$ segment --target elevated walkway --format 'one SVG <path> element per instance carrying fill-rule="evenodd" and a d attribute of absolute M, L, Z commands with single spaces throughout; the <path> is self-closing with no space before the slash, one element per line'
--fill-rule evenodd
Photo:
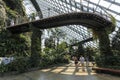
<path fill-rule="evenodd" d="M 37 28 L 41 29 L 45 29 L 58 27 L 68 25 L 82 25 L 88 28 L 98 29 L 102 29 L 103 28 L 112 26 L 112 23 L 109 18 L 105 18 L 97 14 L 85 12 L 78 12 L 74 13 L 69 13 L 56 16 L 51 17 L 38 20 L 37 20 L 30 22 L 20 24 L 7 27 L 8 30 L 15 34 L 16 33 L 20 33 L 27 32 L 31 30 L 31 27 L 30 26 L 32 25 Z"/>

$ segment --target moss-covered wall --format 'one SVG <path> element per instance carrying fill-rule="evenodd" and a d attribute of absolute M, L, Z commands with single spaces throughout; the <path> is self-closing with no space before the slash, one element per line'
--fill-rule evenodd
<path fill-rule="evenodd" d="M 30 37 L 28 34 L 12 34 L 4 28 L 8 27 L 4 24 L 7 23 L 7 26 L 9 22 L 10 24 L 11 19 L 15 18 L 14 19 L 14 20 L 19 18 L 17 17 L 19 16 L 24 17 L 26 16 L 25 13 L 22 3 L 22 0 L 0 0 L 0 56 L 14 56 L 12 55 L 17 56 L 26 56 L 30 55 L 30 48 L 31 44 Z"/>
<path fill-rule="evenodd" d="M 14 11 L 18 12 L 18 16 L 19 15 L 25 16 L 25 12 L 22 2 L 24 0 L 3 0 L 6 4 L 7 7 Z"/>
<path fill-rule="evenodd" d="M 4 27 L 4 24 L 6 17 L 5 5 L 3 1 L 1 0 L 0 1 L 0 28 Z"/>

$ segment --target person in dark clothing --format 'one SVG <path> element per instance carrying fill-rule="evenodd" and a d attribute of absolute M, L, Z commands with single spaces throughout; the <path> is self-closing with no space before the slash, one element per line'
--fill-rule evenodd
<path fill-rule="evenodd" d="M 76 56 L 74 56 L 74 61 L 76 68 L 78 64 L 78 60 Z"/>

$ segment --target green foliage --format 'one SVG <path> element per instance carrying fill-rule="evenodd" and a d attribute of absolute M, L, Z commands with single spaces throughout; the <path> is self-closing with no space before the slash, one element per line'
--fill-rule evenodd
<path fill-rule="evenodd" d="M 109 34 L 115 30 L 116 24 L 116 20 L 114 16 L 102 8 L 103 12 L 104 10 L 105 12 L 111 20 L 112 24 L 109 26 L 105 28 L 105 29 L 107 33 L 108 34 Z"/>
<path fill-rule="evenodd" d="M 84 55 L 85 53 L 85 51 L 82 44 L 81 43 L 78 45 L 78 49 L 76 53 L 75 51 L 76 56 L 79 57 L 81 56 L 79 55 Z"/>
<path fill-rule="evenodd" d="M 97 66 L 101 67 L 105 67 L 114 66 L 112 67 L 116 66 L 120 66 L 120 57 L 116 55 L 110 56 L 106 56 L 106 57 L 99 54 L 95 57 L 95 58 Z"/>
<path fill-rule="evenodd" d="M 111 46 L 112 44 L 112 50 L 113 56 L 109 56 L 110 54 L 107 56 L 104 56 L 101 58 L 100 56 L 95 58 L 98 59 L 96 61 L 98 66 L 102 66 L 110 68 L 119 69 L 118 65 L 119 67 L 120 65 L 120 48 L 119 50 L 120 44 L 120 40 L 119 42 L 120 36 L 120 28 L 116 33 L 116 34 L 117 35 L 113 36 Z M 109 63 L 110 64 L 106 66 L 105 62 Z M 107 61 L 106 58 L 106 57 L 107 57 Z M 105 46 L 105 48 L 106 48 L 106 47 Z M 108 51 L 108 53 L 109 53 L 109 52 Z"/>
<path fill-rule="evenodd" d="M 8 0 L 10 1 L 6 0 L 2 0 L 5 2 L 6 6 L 5 7 L 6 11 L 7 15 L 6 13 L 7 18 L 6 21 L 7 21 L 7 25 L 10 25 L 11 20 L 14 20 L 15 24 L 19 24 L 18 23 L 27 21 L 26 17 L 24 16 L 26 16 L 24 6 L 23 8 L 22 0 Z"/>
<path fill-rule="evenodd" d="M 66 42 L 62 42 L 56 47 L 59 49 L 57 49 L 59 53 L 66 52 L 68 51 L 67 44 Z"/>
<path fill-rule="evenodd" d="M 26 36 L 22 34 L 20 35 L 14 35 L 7 31 L 8 30 L 2 30 L 5 28 L 5 24 L 4 27 L 1 31 L 0 29 L 0 56 L 4 56 L 8 55 L 8 56 L 12 55 L 17 56 L 26 56 L 30 55 L 30 41 L 28 40 L 28 36 L 26 39 Z M 20 15 L 24 16 L 24 8 L 22 6 L 22 0 L 3 0 L 3 3 L 0 3 L 3 5 L 6 12 L 6 13 L 3 14 L 7 16 L 7 25 L 11 24 L 10 23 L 10 19 L 14 19 L 14 20 Z M 6 21 L 2 20 L 3 21 L 2 24 L 6 23 L 4 22 Z M 0 25 L 1 27 L 1 24 Z"/>
<path fill-rule="evenodd" d="M 23 0 L 3 0 L 6 4 L 7 8 L 8 6 L 9 8 L 10 9 L 17 12 L 19 15 L 24 16 L 25 16 L 25 10 L 22 3 Z"/>
<path fill-rule="evenodd" d="M 24 72 L 30 69 L 30 67 L 29 58 L 25 57 L 19 57 L 17 58 L 7 65 L 5 66 L 8 66 L 8 70 L 11 71 L 18 71 L 20 73 Z"/>
<path fill-rule="evenodd" d="M 57 28 L 52 28 L 54 29 L 47 30 L 51 33 L 50 37 L 50 41 L 51 39 L 54 43 L 53 44 L 55 47 L 59 45 L 61 39 L 62 41 L 64 39 L 66 35 L 65 32 L 64 33 L 61 29 Z M 55 45 L 55 43 L 56 43 L 56 44 Z"/>
<path fill-rule="evenodd" d="M 0 66 L 0 73 L 3 73 L 8 71 L 8 68 L 5 64 L 1 63 Z"/>
<path fill-rule="evenodd" d="M 35 12 L 34 14 L 33 12 L 30 16 L 29 14 L 29 19 L 32 21 L 34 21 L 36 16 Z"/>
<path fill-rule="evenodd" d="M 99 36 L 98 31 L 97 29 L 88 29 L 89 32 L 92 32 L 93 39 L 96 40 L 98 39 L 98 34 Z"/>
<path fill-rule="evenodd" d="M 33 26 L 31 26 L 32 28 L 33 34 L 32 32 L 31 43 L 31 57 L 30 61 L 31 59 L 30 63 L 31 61 L 31 66 L 36 67 L 40 66 L 38 65 L 39 61 L 39 60 L 41 57 L 41 39 L 42 31 L 38 29 Z"/>
<path fill-rule="evenodd" d="M 63 39 L 65 35 L 65 33 L 59 29 L 57 28 L 55 29 L 50 29 L 49 32 L 51 32 L 50 37 L 45 40 L 45 47 L 44 52 L 45 52 L 43 56 L 41 57 L 43 57 L 42 62 L 40 66 L 45 66 L 54 64 L 63 63 L 69 62 L 69 60 L 67 56 L 66 55 L 68 54 L 66 54 L 68 50 L 67 45 L 67 43 L 65 42 L 60 42 L 62 43 L 58 42 L 61 40 L 59 39 Z"/>
<path fill-rule="evenodd" d="M 111 19 L 112 25 L 108 26 L 107 28 L 98 30 L 94 29 L 92 29 L 93 34 L 93 38 L 95 39 L 99 39 L 99 43 L 100 55 L 96 57 L 96 62 L 98 66 L 102 66 L 114 64 L 114 59 L 115 61 L 116 57 L 115 58 L 111 57 L 113 56 L 113 52 L 111 51 L 110 42 L 108 35 L 110 32 L 111 34 L 112 30 L 113 32 L 116 26 L 116 22 L 115 18 L 111 15 L 109 14 Z"/>
<path fill-rule="evenodd" d="M 6 12 L 8 17 L 9 15 L 9 18 L 15 18 L 19 15 L 18 14 L 17 12 L 12 10 L 8 7 L 6 7 Z"/>
<path fill-rule="evenodd" d="M 97 49 L 98 48 L 92 47 L 86 47 L 85 50 L 85 56 L 87 56 L 90 61 L 94 61 L 96 55 Z"/>
<path fill-rule="evenodd" d="M 49 37 L 51 38 L 46 38 L 45 41 L 45 47 L 51 48 L 55 48 L 55 42 L 52 36 Z"/>
<path fill-rule="evenodd" d="M 120 27 L 118 31 L 117 31 L 115 36 L 113 36 L 112 41 L 112 49 L 115 50 L 116 50 L 120 52 Z"/>
<path fill-rule="evenodd" d="M 69 54 L 71 55 L 75 55 L 75 54 L 74 50 L 72 46 L 69 46 Z"/>
<path fill-rule="evenodd" d="M 0 56 L 13 56 L 11 55 L 16 56 L 29 56 L 30 54 L 30 41 L 28 41 L 29 39 L 25 36 L 23 34 L 19 35 L 13 35 L 9 32 L 6 30 L 2 30 L 0 33 Z"/>
<path fill-rule="evenodd" d="M 59 54 L 53 51 L 54 52 L 52 52 L 48 54 L 43 55 L 42 57 L 41 64 L 38 66 L 43 67 L 48 67 L 46 66 L 51 65 L 63 63 L 68 63 L 70 58 L 70 56 L 66 54 Z"/>
<path fill-rule="evenodd" d="M 41 58 L 42 60 L 40 66 L 43 67 L 44 65 L 44 67 L 48 65 L 50 65 L 62 63 L 68 63 L 70 58 L 70 57 L 67 52 L 68 50 L 66 42 L 61 42 L 61 44 L 59 44 L 57 49 L 53 48 L 47 48 L 49 47 L 44 48 L 44 53 L 45 51 L 44 56 L 43 54 Z"/>
<path fill-rule="evenodd" d="M 5 25 L 4 26 L 6 17 L 5 5 L 3 1 L 0 1 L 0 32 L 2 27 L 3 29 Z"/>
<path fill-rule="evenodd" d="M 116 21 L 115 17 L 113 17 L 110 13 L 109 15 L 112 23 L 113 24 L 105 28 L 108 34 L 109 34 L 115 30 L 116 25 Z"/>
<path fill-rule="evenodd" d="M 120 56 L 120 51 L 118 50 L 114 50 L 114 48 L 111 49 L 113 49 L 112 52 L 113 52 L 115 56 Z"/>

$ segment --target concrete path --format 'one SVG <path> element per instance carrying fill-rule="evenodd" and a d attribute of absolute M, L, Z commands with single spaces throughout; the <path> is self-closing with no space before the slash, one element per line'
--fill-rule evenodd
<path fill-rule="evenodd" d="M 91 70 L 90 66 L 89 68 L 85 68 L 85 71 L 82 71 L 81 67 L 78 67 L 78 69 L 75 68 L 74 64 L 69 64 L 67 65 L 61 66 L 49 68 L 48 69 L 44 69 L 36 71 L 28 72 L 23 74 L 10 76 L 4 77 L 0 77 L 0 80 L 120 80 L 120 77 L 118 77 L 102 74 L 97 74 L 92 71 Z"/>

